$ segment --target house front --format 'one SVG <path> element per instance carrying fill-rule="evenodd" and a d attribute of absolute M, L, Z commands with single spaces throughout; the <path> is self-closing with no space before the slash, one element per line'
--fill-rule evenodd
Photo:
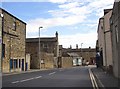
<path fill-rule="evenodd" d="M 1 18 L 0 21 L 1 26 L 0 27 L 2 34 L 1 38 L 0 39 L 2 38 L 1 45 L 2 43 L 2 61 L 1 59 L 2 65 L 2 72 L 9 72 L 20 71 L 24 71 L 25 69 L 25 65 L 26 59 L 25 54 L 26 56 L 25 51 L 25 46 L 26 30 L 26 23 L 19 19 L 3 9 L 0 8 L 0 13 L 2 17 L 0 17 Z"/>

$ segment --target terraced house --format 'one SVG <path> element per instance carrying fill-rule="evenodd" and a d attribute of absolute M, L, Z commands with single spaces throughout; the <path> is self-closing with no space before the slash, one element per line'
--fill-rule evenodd
<path fill-rule="evenodd" d="M 20 71 L 24 71 L 25 69 L 25 46 L 26 30 L 26 23 L 14 16 L 8 12 L 1 8 L 0 9 L 0 26 L 1 24 L 0 28 L 2 49 L 2 61 L 1 59 L 2 65 L 1 64 L 2 70 L 2 72 L 7 72 Z"/>
<path fill-rule="evenodd" d="M 114 76 L 120 79 L 120 73 L 119 69 L 120 59 L 120 0 L 115 0 L 113 7 L 113 10 L 112 15 L 110 19 L 110 28 L 112 36 L 112 48 L 113 56 L 112 54 L 113 58 L 113 72 Z"/>
<path fill-rule="evenodd" d="M 97 49 L 98 47 L 99 51 L 102 51 L 103 55 L 103 65 L 108 72 L 113 74 L 116 77 L 120 79 L 119 65 L 120 63 L 120 54 L 119 56 L 120 52 L 120 0 L 115 0 L 113 7 L 113 9 L 105 9 L 104 11 L 104 15 L 103 17 L 99 19 L 98 30 L 98 34 Z"/>
<path fill-rule="evenodd" d="M 70 45 L 70 48 L 66 48 L 58 47 L 62 49 L 60 49 L 61 51 L 62 52 L 58 51 L 62 54 L 61 57 L 61 61 L 58 62 L 62 62 L 58 64 L 62 64 L 60 66 L 64 68 L 68 67 L 79 66 L 83 65 L 82 62 L 84 61 L 86 64 L 88 62 L 90 64 L 94 64 L 95 60 L 95 52 L 96 54 L 95 48 L 90 48 L 92 47 L 86 48 L 78 48 L 78 45 L 75 46 L 77 47 L 73 49 Z"/>
<path fill-rule="evenodd" d="M 98 31 L 98 41 L 99 49 L 101 56 L 101 60 L 102 64 L 101 62 L 103 68 L 107 70 L 112 72 L 113 63 L 112 54 L 112 48 L 111 33 L 109 21 L 110 18 L 112 13 L 112 9 L 104 9 L 104 16 L 99 19 L 98 29 L 97 33 Z"/>

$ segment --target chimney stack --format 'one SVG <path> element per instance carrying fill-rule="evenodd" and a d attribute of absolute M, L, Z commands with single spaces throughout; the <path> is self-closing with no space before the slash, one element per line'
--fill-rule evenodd
<path fill-rule="evenodd" d="M 78 44 L 76 44 L 76 49 L 78 49 Z"/>

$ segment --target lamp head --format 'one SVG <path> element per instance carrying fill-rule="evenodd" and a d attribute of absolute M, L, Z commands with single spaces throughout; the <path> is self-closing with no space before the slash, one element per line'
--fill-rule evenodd
<path fill-rule="evenodd" d="M 39 29 L 44 27 L 41 27 L 43 26 L 39 27 Z"/>

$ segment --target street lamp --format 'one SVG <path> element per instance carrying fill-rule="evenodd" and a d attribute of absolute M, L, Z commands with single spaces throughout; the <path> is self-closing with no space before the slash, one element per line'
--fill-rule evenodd
<path fill-rule="evenodd" d="M 39 27 L 39 53 L 38 54 L 40 62 L 40 70 L 41 68 L 41 63 L 40 52 L 40 29 L 44 27 Z"/>

